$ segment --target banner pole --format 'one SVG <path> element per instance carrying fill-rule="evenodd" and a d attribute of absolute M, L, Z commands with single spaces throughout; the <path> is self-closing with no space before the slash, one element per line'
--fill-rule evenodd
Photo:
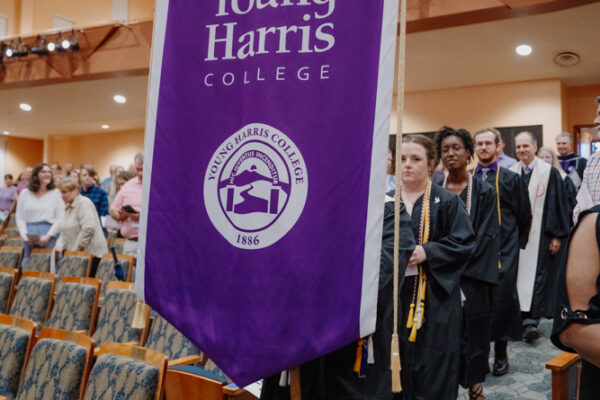
<path fill-rule="evenodd" d="M 394 198 L 395 210 L 394 233 L 394 286 L 393 293 L 394 321 L 391 350 L 392 393 L 402 393 L 401 376 L 401 366 L 399 344 L 398 328 L 400 321 L 398 321 L 399 315 L 398 305 L 399 299 L 400 282 L 399 271 L 399 244 L 401 192 L 402 188 L 400 171 L 401 165 L 401 152 L 403 132 L 403 125 L 405 78 L 406 56 L 406 0 L 400 0 L 400 15 L 398 45 L 398 54 L 397 63 L 398 67 L 397 88 L 397 124 L 395 148 L 395 170 L 396 184 Z"/>
<path fill-rule="evenodd" d="M 301 389 L 300 371 L 300 367 L 295 367 L 290 370 L 290 396 L 291 400 L 302 400 Z"/>

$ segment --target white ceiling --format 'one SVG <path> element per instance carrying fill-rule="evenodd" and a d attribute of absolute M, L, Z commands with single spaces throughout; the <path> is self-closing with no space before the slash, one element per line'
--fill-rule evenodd
<path fill-rule="evenodd" d="M 418 91 L 492 83 L 552 78 L 562 79 L 568 86 L 600 83 L 600 2 L 588 5 L 548 14 L 410 34 L 407 40 L 407 91 Z M 14 136 L 42 138 L 46 135 L 63 135 L 86 134 L 105 132 L 100 128 L 100 124 L 110 124 L 110 132 L 144 128 L 148 76 L 139 76 L 67 83 L 26 88 L 0 89 L 0 132 L 7 130 Z M 562 51 L 572 51 L 581 55 L 581 63 L 571 68 L 558 67 L 553 61 L 555 54 Z M 533 48 L 533 55 L 524 58 L 516 55 L 514 49 L 520 43 L 529 43 Z M 129 101 L 123 105 L 116 104 L 111 97 L 118 93 L 125 95 Z M 19 109 L 19 102 L 29 102 L 34 109 L 27 114 Z"/>
<path fill-rule="evenodd" d="M 492 83 L 552 78 L 560 78 L 569 86 L 600 83 L 600 2 L 552 13 L 410 34 L 407 38 L 407 66 L 406 91 L 418 91 Z M 555 55 L 563 51 L 571 51 L 580 55 L 581 61 L 578 65 L 567 68 L 556 65 L 553 61 Z M 527 57 L 518 56 L 515 52 L 516 45 L 528 43 L 533 47 L 533 53 Z"/>
<path fill-rule="evenodd" d="M 148 76 L 117 78 L 75 82 L 4 90 L 0 90 L 0 132 L 8 131 L 14 136 L 42 138 L 46 135 L 71 135 L 108 132 L 100 128 L 103 123 L 110 126 L 109 131 L 122 131 L 144 127 Z M 118 104 L 113 99 L 114 94 L 123 94 L 128 101 L 124 104 Z M 18 107 L 22 101 L 32 105 L 32 111 L 24 112 Z"/>

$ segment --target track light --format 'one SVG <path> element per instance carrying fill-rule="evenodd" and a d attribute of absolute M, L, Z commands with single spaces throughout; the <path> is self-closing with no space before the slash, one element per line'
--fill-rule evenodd
<path fill-rule="evenodd" d="M 49 50 L 47 46 L 47 42 L 45 37 L 42 37 L 38 35 L 37 38 L 36 43 L 32 48 L 31 46 L 31 51 L 33 54 L 40 55 L 47 55 L 49 54 Z"/>
<path fill-rule="evenodd" d="M 20 57 L 24 57 L 28 55 L 28 53 L 27 49 L 21 39 L 19 38 L 17 42 L 6 46 L 4 50 L 4 55 L 8 58 Z"/>

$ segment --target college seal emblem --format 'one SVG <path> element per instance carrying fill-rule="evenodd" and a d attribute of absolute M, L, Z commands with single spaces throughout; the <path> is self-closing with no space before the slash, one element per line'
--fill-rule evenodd
<path fill-rule="evenodd" d="M 236 247 L 246 249 L 258 249 L 270 246 L 283 237 L 294 225 L 303 211 L 307 197 L 308 179 L 306 165 L 300 151 L 290 138 L 276 128 L 260 123 L 253 123 L 244 127 L 225 140 L 214 153 L 206 171 L 204 183 L 204 202 L 209 217 L 214 226 L 229 243 Z"/>

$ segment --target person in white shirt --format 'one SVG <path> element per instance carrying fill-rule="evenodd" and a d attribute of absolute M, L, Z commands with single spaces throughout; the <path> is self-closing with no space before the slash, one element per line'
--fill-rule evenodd
<path fill-rule="evenodd" d="M 16 212 L 16 223 L 25 249 L 22 266 L 24 267 L 33 248 L 53 248 L 59 231 L 59 224 L 64 214 L 65 206 L 59 191 L 55 189 L 51 168 L 48 164 L 43 163 L 34 168 L 27 188 L 23 190 L 19 196 Z"/>

